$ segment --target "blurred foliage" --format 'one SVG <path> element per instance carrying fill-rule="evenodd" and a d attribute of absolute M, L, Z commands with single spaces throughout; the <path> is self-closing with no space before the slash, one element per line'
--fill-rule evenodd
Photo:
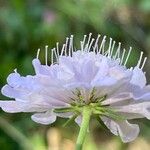
<path fill-rule="evenodd" d="M 88 34 L 91 31 L 95 37 L 99 33 L 113 38 L 118 42 L 122 42 L 123 47 L 127 49 L 132 46 L 134 50 L 131 55 L 132 59 L 130 59 L 129 66 L 136 63 L 139 58 L 139 54 L 141 50 L 145 52 L 145 55 L 149 57 L 150 51 L 149 52 L 150 44 L 150 0 L 71 0 L 25 0 L 27 1 L 19 0 L 0 0 L 0 61 L 1 59 L 0 68 L 0 88 L 6 83 L 6 77 L 17 67 L 19 72 L 24 75 L 33 73 L 31 62 L 35 56 L 37 48 L 44 48 L 47 43 L 52 49 L 57 41 L 63 43 L 66 37 L 74 33 L 76 41 L 76 46 L 79 46 L 79 42 L 84 34 Z M 16 150 L 29 149 L 27 147 L 33 145 L 30 149 L 45 150 L 51 143 L 55 143 L 55 141 L 51 142 L 47 133 L 52 134 L 48 126 L 39 125 L 31 121 L 29 114 L 7 114 L 1 111 L 0 114 L 0 150 Z M 150 132 L 149 128 L 150 124 L 148 121 L 143 120 L 141 121 L 142 133 L 136 144 L 122 144 L 118 138 L 113 136 L 107 135 L 99 129 L 97 123 L 93 123 L 93 135 L 89 136 L 85 145 L 85 150 L 100 150 L 98 149 L 132 150 L 137 149 L 137 144 L 139 150 L 148 150 L 150 145 L 146 141 L 150 139 Z M 60 141 L 61 145 L 65 145 L 65 150 L 69 150 L 73 149 L 76 135 L 78 129 L 77 125 L 73 124 L 66 129 L 61 128 L 61 125 L 67 120 L 59 118 L 55 124 L 50 125 L 54 127 L 57 126 L 58 129 L 54 129 L 52 136 L 56 134 L 56 140 Z M 148 69 L 149 62 L 147 62 L 146 68 L 148 81 L 150 80 L 150 73 Z M 1 94 L 0 98 L 4 98 Z M 94 130 L 96 130 L 96 134 L 94 134 Z M 142 144 L 138 145 L 138 141 Z M 26 142 L 23 145 L 22 142 Z"/>

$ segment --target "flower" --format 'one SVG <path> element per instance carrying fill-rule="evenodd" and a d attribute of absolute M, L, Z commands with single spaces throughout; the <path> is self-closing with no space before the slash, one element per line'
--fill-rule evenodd
<path fill-rule="evenodd" d="M 75 120 L 80 126 L 84 116 L 84 108 L 86 108 L 91 116 L 95 115 L 104 122 L 108 129 L 114 134 L 120 136 L 123 142 L 129 142 L 135 139 L 139 133 L 139 125 L 130 123 L 129 121 L 136 118 L 145 118 L 150 119 L 150 86 L 146 84 L 146 78 L 143 70 L 147 57 L 143 58 L 143 53 L 142 51 L 138 62 L 135 67 L 127 68 L 126 65 L 131 53 L 131 47 L 128 52 L 124 48 L 121 52 L 121 43 L 119 43 L 117 48 L 115 51 L 115 41 L 111 40 L 111 37 L 107 48 L 106 45 L 106 37 L 105 35 L 99 45 L 100 34 L 95 41 L 91 37 L 91 33 L 88 37 L 84 36 L 84 38 L 81 42 L 81 46 L 80 50 L 74 50 L 73 45 L 73 36 L 67 39 L 60 52 L 58 43 L 56 44 L 56 48 L 52 49 L 51 56 L 51 65 L 48 65 L 48 45 L 45 49 L 45 65 L 41 64 L 39 59 L 40 49 L 37 53 L 37 58 L 33 60 L 33 64 L 36 74 L 32 76 L 30 75 L 23 77 L 16 71 L 8 76 L 6 85 L 2 89 L 2 94 L 15 100 L 0 101 L 0 107 L 6 112 L 12 113 L 23 112 L 29 112 L 34 113 L 31 117 L 35 122 L 43 124 L 50 124 L 54 122 L 57 116 L 65 118 L 70 118 L 70 120 Z"/>

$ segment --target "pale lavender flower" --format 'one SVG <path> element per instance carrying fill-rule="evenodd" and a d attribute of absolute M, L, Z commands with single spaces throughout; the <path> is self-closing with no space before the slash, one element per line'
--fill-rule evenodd
<path fill-rule="evenodd" d="M 37 53 L 37 58 L 33 60 L 33 64 L 36 74 L 32 76 L 31 75 L 24 77 L 22 76 L 16 71 L 8 76 L 6 85 L 2 89 L 2 94 L 16 100 L 0 101 L 0 107 L 6 112 L 14 113 L 21 112 L 29 112 L 34 113 L 31 117 L 33 121 L 43 124 L 50 124 L 54 122 L 57 116 L 65 118 L 75 119 L 75 120 L 80 126 L 82 119 L 82 113 L 83 107 L 88 106 L 91 110 L 91 116 L 95 115 L 99 117 L 110 130 L 114 134 L 120 136 L 123 142 L 129 142 L 135 139 L 139 133 L 139 125 L 130 123 L 129 120 L 137 118 L 145 118 L 150 119 L 150 86 L 146 84 L 145 73 L 142 71 L 144 67 L 147 57 L 143 58 L 143 53 L 142 51 L 136 66 L 131 68 L 127 68 L 126 65 L 130 56 L 131 47 L 128 52 L 125 49 L 121 50 L 121 43 L 119 43 L 115 51 L 115 41 L 111 40 L 111 37 L 107 48 L 106 39 L 105 35 L 99 45 L 100 34 L 95 41 L 95 43 L 90 33 L 88 37 L 84 36 L 84 38 L 81 42 L 81 46 L 79 50 L 74 50 L 73 45 L 73 36 L 67 39 L 60 52 L 58 43 L 56 44 L 56 48 L 52 49 L 51 56 L 51 65 L 48 65 L 48 45 L 45 49 L 45 65 L 41 64 L 39 59 L 40 49 Z"/>

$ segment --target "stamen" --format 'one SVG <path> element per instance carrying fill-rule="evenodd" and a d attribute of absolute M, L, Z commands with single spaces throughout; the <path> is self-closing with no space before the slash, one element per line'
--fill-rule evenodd
<path fill-rule="evenodd" d="M 108 53 L 108 57 L 110 57 L 112 44 L 112 38 L 110 38 L 108 50 L 107 49 Z"/>
<path fill-rule="evenodd" d="M 65 48 L 65 44 L 64 43 L 61 51 L 61 56 L 62 56 Z"/>
<path fill-rule="evenodd" d="M 92 33 L 89 33 L 88 42 L 87 43 L 87 47 L 86 45 L 87 49 L 88 49 L 90 42 L 90 38 L 91 40 Z"/>
<path fill-rule="evenodd" d="M 69 39 L 67 36 L 65 46 L 65 56 L 67 56 L 67 50 Z"/>
<path fill-rule="evenodd" d="M 37 57 L 35 58 L 39 59 L 40 49 L 40 47 L 37 51 Z"/>
<path fill-rule="evenodd" d="M 57 55 L 56 48 L 53 48 L 53 51 L 55 55 L 55 57 L 58 63 L 58 57 L 60 56 Z"/>
<path fill-rule="evenodd" d="M 14 72 L 17 73 L 17 68 L 16 69 L 15 67 Z"/>
<path fill-rule="evenodd" d="M 89 52 L 93 43 L 95 39 L 93 37 L 88 48 L 87 52 Z"/>
<path fill-rule="evenodd" d="M 141 67 L 141 69 L 143 69 L 147 60 L 147 57 L 145 57 L 143 63 Z"/>
<path fill-rule="evenodd" d="M 125 61 L 124 65 L 125 67 L 127 63 L 132 50 L 132 47 L 130 47 L 130 48 Z"/>
<path fill-rule="evenodd" d="M 48 61 L 48 45 L 46 45 L 45 48 L 45 64 L 47 67 Z"/>
<path fill-rule="evenodd" d="M 120 58 L 120 54 L 121 44 L 119 41 L 119 44 L 115 54 L 114 59 Z"/>
<path fill-rule="evenodd" d="M 69 55 L 70 57 L 73 51 L 73 35 L 71 35 L 69 45 Z"/>
<path fill-rule="evenodd" d="M 106 36 L 104 36 L 102 41 L 100 45 L 100 47 L 98 52 L 101 53 L 101 50 L 103 55 L 104 53 L 104 49 L 106 40 Z"/>
<path fill-rule="evenodd" d="M 80 41 L 81 51 L 82 53 L 84 50 L 84 46 L 83 41 Z"/>
<path fill-rule="evenodd" d="M 110 57 L 112 57 L 114 48 L 116 43 L 116 41 L 113 41 L 113 43 L 110 54 Z"/>
<path fill-rule="evenodd" d="M 99 34 L 98 34 L 95 44 L 93 48 L 93 52 L 95 53 L 96 52 L 97 54 L 98 50 L 98 45 L 99 39 L 101 35 Z"/>
<path fill-rule="evenodd" d="M 58 57 L 59 55 L 59 42 L 57 42 L 56 45 L 56 50 Z"/>
<path fill-rule="evenodd" d="M 122 65 L 124 58 L 126 50 L 124 48 L 123 51 L 120 63 Z"/>
<path fill-rule="evenodd" d="M 87 35 L 84 35 L 83 42 L 83 50 L 84 48 L 84 47 Z"/>
<path fill-rule="evenodd" d="M 54 49 L 51 49 L 52 53 L 51 51 L 51 64 L 55 63 L 54 62 L 54 55 L 53 57 L 54 54 L 53 53 Z"/>
<path fill-rule="evenodd" d="M 114 51 L 116 42 L 111 38 L 109 40 L 108 46 L 105 46 L 106 42 L 106 36 L 103 36 L 103 37 L 100 44 L 99 45 L 100 37 L 101 36 L 99 33 L 96 39 L 92 38 L 92 33 L 90 33 L 87 40 L 87 35 L 84 35 L 83 41 L 80 41 L 81 51 L 82 52 L 84 51 L 88 53 L 88 52 L 92 51 L 96 54 L 99 53 L 109 58 L 114 59 L 121 65 L 126 66 L 132 50 L 132 48 L 131 46 L 127 54 L 125 49 L 124 48 L 122 53 L 121 51 L 121 42 L 118 43 L 118 46 L 116 51 L 115 49 Z M 56 62 L 59 62 L 59 56 L 65 55 L 66 56 L 72 56 L 73 52 L 75 52 L 77 49 L 73 45 L 73 35 L 71 35 L 69 39 L 67 36 L 65 43 L 65 45 L 64 43 L 60 52 L 59 48 L 59 44 L 57 41 L 56 46 L 56 48 L 51 49 L 51 64 L 53 64 L 56 59 Z M 147 58 L 146 56 L 143 61 L 143 57 L 143 52 L 141 52 L 140 57 L 136 66 L 140 68 L 141 69 L 143 69 L 147 60 Z M 46 45 L 45 48 L 45 64 L 47 67 L 48 63 L 48 45 Z M 39 59 L 40 51 L 40 47 L 37 51 L 37 59 Z M 130 68 L 131 70 L 133 69 L 131 68 Z"/>
<path fill-rule="evenodd" d="M 143 50 L 140 55 L 139 62 L 138 60 L 137 67 L 141 67 L 140 66 L 142 60 L 143 54 Z"/>
<path fill-rule="evenodd" d="M 133 69 L 133 67 L 131 67 L 130 70 L 131 72 Z"/>

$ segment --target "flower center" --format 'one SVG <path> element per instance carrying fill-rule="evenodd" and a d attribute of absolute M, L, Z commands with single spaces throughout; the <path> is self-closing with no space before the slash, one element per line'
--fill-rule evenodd
<path fill-rule="evenodd" d="M 100 97 L 96 97 L 95 91 L 96 93 L 96 88 L 93 88 L 87 103 L 86 101 L 85 101 L 83 96 L 80 90 L 78 89 L 77 89 L 72 93 L 74 94 L 76 98 L 71 98 L 72 102 L 70 106 L 71 107 L 61 108 L 57 108 L 53 111 L 56 113 L 66 113 L 70 112 L 73 113 L 73 118 L 75 119 L 77 116 L 82 115 L 84 106 L 85 107 L 88 107 L 91 111 L 91 115 L 106 116 L 112 119 L 119 120 L 125 119 L 125 118 L 121 116 L 113 109 L 108 105 L 102 105 L 102 102 L 107 99 L 107 95 L 102 96 Z"/>

